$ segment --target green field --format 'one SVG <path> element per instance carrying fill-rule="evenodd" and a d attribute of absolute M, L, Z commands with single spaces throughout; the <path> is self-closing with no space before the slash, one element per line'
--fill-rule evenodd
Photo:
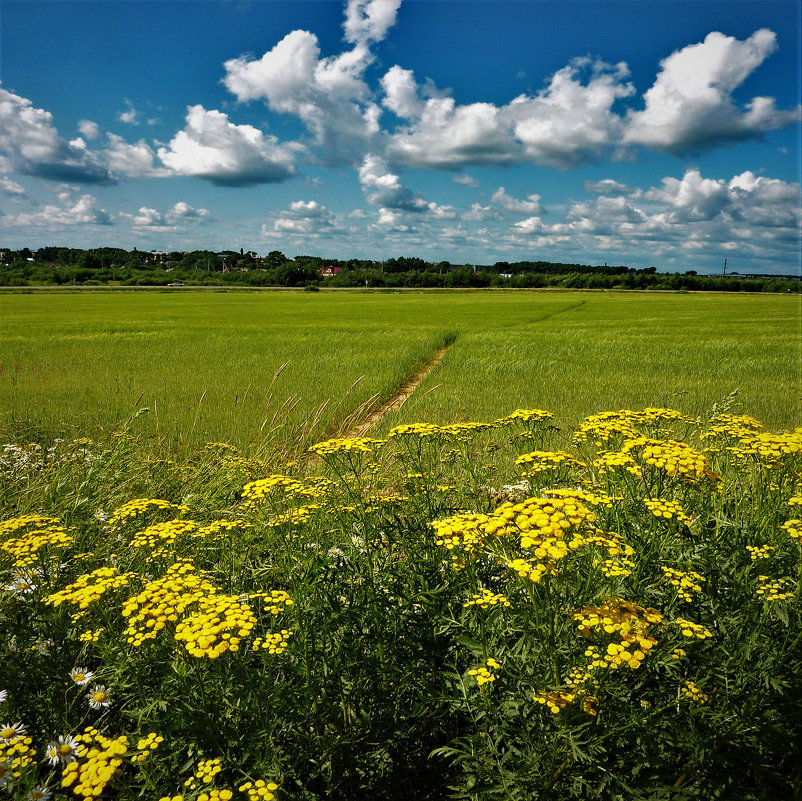
<path fill-rule="evenodd" d="M 128 419 L 136 406 L 150 410 L 136 425 L 172 439 L 229 441 L 246 448 L 276 438 L 308 442 L 328 436 L 389 398 L 445 344 L 454 342 L 441 363 L 401 409 L 385 416 L 383 428 L 411 421 L 491 420 L 518 407 L 543 408 L 571 424 L 601 409 L 671 406 L 701 416 L 737 389 L 740 406 L 777 430 L 800 425 L 801 360 L 799 297 L 684 294 L 533 292 L 373 293 L 215 293 L 183 291 L 4 294 L 0 299 L 0 412 L 3 425 L 22 420 L 50 433 L 84 433 Z"/>
<path fill-rule="evenodd" d="M 121 801 L 513 801 L 796 799 L 802 786 L 802 430 L 800 426 L 800 300 L 788 297 L 540 292 L 498 293 L 215 293 L 179 292 L 2 294 L 0 522 L 0 796 L 20 801 L 97 798 Z M 361 425 L 437 356 L 443 356 L 399 408 L 377 417 L 370 432 Z"/>

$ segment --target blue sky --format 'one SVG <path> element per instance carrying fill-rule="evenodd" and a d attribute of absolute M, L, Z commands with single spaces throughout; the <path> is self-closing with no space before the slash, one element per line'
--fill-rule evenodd
<path fill-rule="evenodd" d="M 377 259 L 410 254 L 457 264 L 532 259 L 718 272 L 726 257 L 731 271 L 800 273 L 800 3 L 796 0 L 531 0 L 291 0 L 52 0 L 4 0 L 1 7 L 0 138 L 1 240 L 4 247 L 112 245 L 145 250 L 231 249 Z"/>

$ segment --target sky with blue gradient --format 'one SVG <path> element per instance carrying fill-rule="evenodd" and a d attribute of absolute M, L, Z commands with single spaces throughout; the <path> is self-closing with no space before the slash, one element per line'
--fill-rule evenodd
<path fill-rule="evenodd" d="M 143 250 L 239 249 L 379 260 L 404 255 L 473 265 L 526 259 L 718 272 L 727 257 L 730 271 L 788 274 L 800 273 L 800 2 L 794 0 L 295 0 L 4 0 L 0 8 L 0 245 L 13 248 L 118 246 Z"/>

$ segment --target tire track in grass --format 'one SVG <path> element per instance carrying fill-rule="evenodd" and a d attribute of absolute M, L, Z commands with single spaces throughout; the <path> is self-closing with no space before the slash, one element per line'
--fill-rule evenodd
<path fill-rule="evenodd" d="M 439 349 L 410 380 L 406 383 L 387 401 L 377 409 L 369 413 L 366 418 L 362 416 L 370 407 L 375 400 L 375 396 L 364 403 L 348 418 L 343 422 L 343 437 L 364 437 L 369 430 L 378 424 L 387 413 L 400 409 L 423 381 L 442 360 L 455 340 L 451 339 Z M 440 385 L 437 385 L 427 392 L 431 392 Z"/>

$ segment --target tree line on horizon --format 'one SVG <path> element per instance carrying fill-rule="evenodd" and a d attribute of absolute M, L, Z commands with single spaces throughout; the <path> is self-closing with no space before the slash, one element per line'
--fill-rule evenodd
<path fill-rule="evenodd" d="M 417 257 L 398 257 L 380 261 L 358 259 L 342 260 L 302 255 L 290 259 L 279 251 L 271 251 L 265 258 L 244 250 L 173 252 L 140 251 L 109 247 L 82 249 L 55 247 L 41 247 L 35 253 L 26 248 L 16 251 L 4 250 L 0 263 L 0 286 L 95 285 L 124 286 L 166 286 L 173 284 L 208 286 L 302 287 L 313 290 L 319 287 L 420 288 L 557 288 L 691 290 L 739 292 L 802 292 L 802 283 L 798 276 L 724 275 L 700 275 L 692 269 L 683 273 L 659 272 L 656 267 L 638 268 L 605 265 L 601 266 L 544 261 L 499 261 L 492 265 L 453 264 L 447 261 L 429 262 Z M 327 278 L 322 273 L 327 267 L 334 274 Z"/>

